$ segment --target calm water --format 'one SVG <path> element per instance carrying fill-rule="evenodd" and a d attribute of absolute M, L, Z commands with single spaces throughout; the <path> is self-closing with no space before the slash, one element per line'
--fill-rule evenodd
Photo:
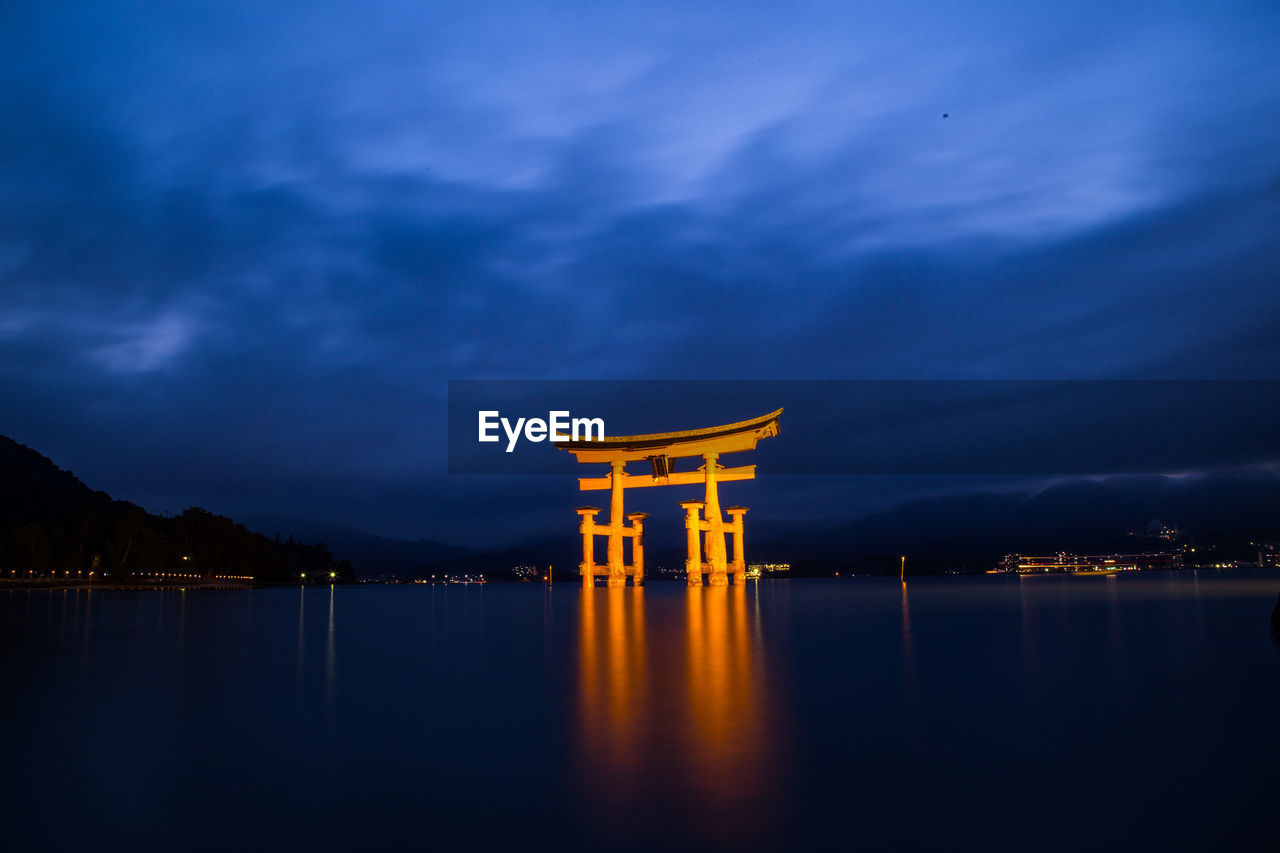
<path fill-rule="evenodd" d="M 5 847 L 168 849 L 597 848 L 744 850 L 814 844 L 820 849 L 1280 849 L 1280 649 L 1270 641 L 1268 619 L 1280 588 L 1280 573 L 1190 572 L 1115 578 L 953 578 L 910 581 L 776 581 L 743 588 L 691 591 L 675 584 L 585 593 L 576 586 L 366 587 L 186 592 L 0 592 Z"/>

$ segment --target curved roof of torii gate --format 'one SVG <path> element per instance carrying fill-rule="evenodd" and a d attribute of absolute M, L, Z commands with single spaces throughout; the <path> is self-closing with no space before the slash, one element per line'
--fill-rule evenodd
<path fill-rule="evenodd" d="M 618 459 L 640 459 L 655 455 L 663 455 L 673 458 L 699 455 L 710 452 L 727 453 L 753 449 L 758 439 L 778 435 L 778 419 L 784 409 L 780 408 L 768 414 L 735 423 L 691 430 L 631 436 L 608 436 L 598 440 L 582 441 L 555 441 L 554 446 L 573 452 L 580 462 L 608 461 Z"/>

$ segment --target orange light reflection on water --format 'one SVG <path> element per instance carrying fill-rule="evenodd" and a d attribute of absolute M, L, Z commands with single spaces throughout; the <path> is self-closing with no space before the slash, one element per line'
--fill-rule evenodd
<path fill-rule="evenodd" d="M 644 587 L 582 589 L 579 618 L 579 667 L 576 731 L 585 804 L 618 831 L 639 831 L 656 821 L 681 827 L 703 840 L 731 842 L 757 832 L 774 809 L 760 807 L 775 800 L 779 758 L 783 753 L 779 713 L 767 688 L 757 611 L 748 601 L 757 591 L 742 586 L 690 588 L 675 596 L 647 599 Z M 634 803 L 660 803 L 662 815 L 636 813 Z"/>

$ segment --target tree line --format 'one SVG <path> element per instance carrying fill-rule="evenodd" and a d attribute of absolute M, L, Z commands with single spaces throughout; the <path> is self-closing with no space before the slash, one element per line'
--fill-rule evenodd
<path fill-rule="evenodd" d="M 250 577 L 263 582 L 297 581 L 301 576 L 353 580 L 353 572 L 348 561 L 336 561 L 323 543 L 307 544 L 258 534 L 226 517 L 192 506 L 176 516 L 157 516 L 130 502 L 114 500 L 104 492 L 95 491 L 35 451 L 0 435 L 0 577 L 33 577 L 94 572 L 93 578 L 126 582 L 135 571 L 165 572 Z"/>
<path fill-rule="evenodd" d="M 335 561 L 324 543 L 302 544 L 291 537 L 283 542 L 251 531 L 230 519 L 193 506 L 175 517 L 154 516 L 136 505 L 118 500 L 104 510 L 82 509 L 55 525 L 27 522 L 0 533 L 0 568 L 5 575 L 48 576 L 55 572 L 95 572 L 94 577 L 111 581 L 128 579 L 133 571 L 167 571 L 199 574 L 203 576 L 226 575 L 250 577 L 263 582 L 294 581 L 305 575 L 350 581 L 354 578 L 348 561 Z"/>

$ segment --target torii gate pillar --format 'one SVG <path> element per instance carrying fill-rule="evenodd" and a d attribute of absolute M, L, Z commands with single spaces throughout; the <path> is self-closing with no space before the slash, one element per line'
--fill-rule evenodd
<path fill-rule="evenodd" d="M 608 569 L 607 586 L 613 587 L 626 585 L 626 569 L 624 564 L 623 541 L 625 522 L 623 513 L 624 501 L 624 492 L 623 479 L 625 463 L 620 460 L 613 460 L 611 464 L 611 499 L 608 535 L 608 549 L 607 553 Z"/>
<path fill-rule="evenodd" d="M 583 538 L 583 559 L 580 565 L 580 570 L 583 588 L 590 588 L 594 586 L 595 567 L 594 562 L 594 537 L 596 525 L 595 516 L 601 511 L 596 507 L 584 506 L 576 510 L 580 517 L 580 532 Z"/>
<path fill-rule="evenodd" d="M 634 586 L 643 586 L 645 581 L 644 560 L 643 523 L 650 514 L 643 512 L 629 513 L 626 517 L 632 522 L 630 530 L 632 538 L 632 561 L 631 572 Z"/>
<path fill-rule="evenodd" d="M 709 573 L 709 585 L 714 586 L 728 586 L 724 523 L 718 496 L 717 472 L 718 466 L 718 453 L 703 453 L 705 468 L 705 521 L 703 526 L 706 531 L 706 550 Z"/>
<path fill-rule="evenodd" d="M 744 546 L 744 516 L 749 508 L 738 506 L 734 506 L 725 509 L 731 518 L 730 529 L 733 539 L 733 551 L 734 557 L 731 567 L 731 571 L 735 576 L 735 583 L 744 585 L 746 578 L 746 570 Z"/>
<path fill-rule="evenodd" d="M 703 583 L 703 568 L 701 546 L 701 535 L 702 523 L 699 517 L 700 511 L 705 504 L 701 501 L 684 501 L 680 504 L 686 511 L 687 551 L 686 567 L 687 585 L 691 587 L 701 587 Z"/>

